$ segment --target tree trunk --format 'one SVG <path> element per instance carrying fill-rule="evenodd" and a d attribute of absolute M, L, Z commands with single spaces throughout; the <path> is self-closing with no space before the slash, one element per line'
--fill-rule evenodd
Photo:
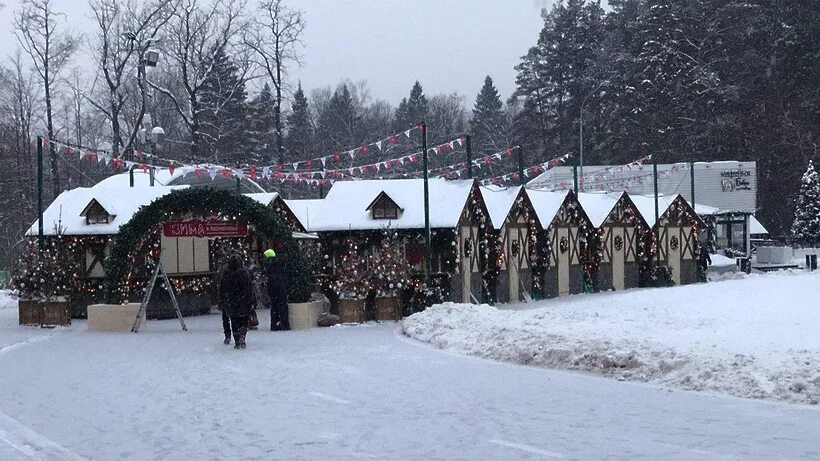
<path fill-rule="evenodd" d="M 46 62 L 44 66 L 44 86 L 47 117 L 47 134 L 49 141 L 49 148 L 52 183 L 54 198 L 58 196 L 61 190 L 58 166 L 56 153 L 53 142 L 52 144 L 54 133 L 53 129 L 52 106 L 50 87 L 50 81 L 48 63 Z"/>
<path fill-rule="evenodd" d="M 284 164 L 284 155 L 282 134 L 281 111 L 282 96 L 281 85 L 281 60 L 277 59 L 276 66 L 277 77 L 276 92 L 276 98 L 274 110 L 274 118 L 276 134 L 276 142 L 278 159 L 279 165 Z"/>

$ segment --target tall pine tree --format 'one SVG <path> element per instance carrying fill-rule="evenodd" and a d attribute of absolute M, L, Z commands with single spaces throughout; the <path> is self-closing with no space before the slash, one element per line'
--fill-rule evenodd
<path fill-rule="evenodd" d="M 253 160 L 258 163 L 262 163 L 271 164 L 275 162 L 275 150 L 273 104 L 273 97 L 269 85 L 266 83 L 257 96 L 248 104 L 247 117 L 248 119 L 246 123 L 249 128 L 248 133 L 248 150 Z"/>
<path fill-rule="evenodd" d="M 814 167 L 813 162 L 809 161 L 808 167 L 802 178 L 800 190 L 795 209 L 795 214 L 791 232 L 793 242 L 800 245 L 813 246 L 820 244 L 820 177 Z"/>
<path fill-rule="evenodd" d="M 500 96 L 490 76 L 486 76 L 484 84 L 476 98 L 476 102 L 472 111 L 472 118 L 469 124 L 473 149 L 478 153 L 487 153 L 497 151 L 503 147 L 507 147 L 504 130 L 505 120 L 505 114 Z"/>
<path fill-rule="evenodd" d="M 290 113 L 287 118 L 287 136 L 285 141 L 286 151 L 286 162 L 296 161 L 311 156 L 313 149 L 313 130 L 308 101 L 299 82 L 298 88 L 294 95 Z"/>
<path fill-rule="evenodd" d="M 248 138 L 246 119 L 246 96 L 245 81 L 240 76 L 238 67 L 234 64 L 225 52 L 224 48 L 218 48 L 206 65 L 213 67 L 200 91 L 201 116 L 199 133 L 202 137 L 205 157 L 212 162 L 234 163 L 245 161 Z"/>
<path fill-rule="evenodd" d="M 428 113 L 428 101 L 423 92 L 423 88 L 417 80 L 411 90 L 409 98 L 403 98 L 396 110 L 395 119 L 395 131 L 404 130 L 426 120 Z"/>

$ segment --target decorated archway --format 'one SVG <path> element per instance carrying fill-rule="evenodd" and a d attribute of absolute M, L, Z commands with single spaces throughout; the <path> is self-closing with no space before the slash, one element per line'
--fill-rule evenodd
<path fill-rule="evenodd" d="M 211 222 L 232 223 L 247 227 L 264 245 L 273 241 L 286 261 L 290 289 L 289 298 L 292 302 L 300 302 L 309 297 L 309 276 L 304 258 L 289 228 L 273 211 L 250 198 L 228 191 L 205 188 L 187 188 L 174 191 L 154 201 L 134 214 L 131 220 L 121 227 L 109 255 L 105 261 L 106 275 L 105 290 L 108 303 L 123 303 L 133 297 L 134 287 L 128 284 L 134 273 L 150 271 L 159 259 L 159 237 L 164 225 L 170 222 L 203 219 Z"/>

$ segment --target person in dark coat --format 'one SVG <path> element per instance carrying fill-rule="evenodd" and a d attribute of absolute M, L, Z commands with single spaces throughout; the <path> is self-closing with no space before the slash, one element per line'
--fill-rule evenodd
<path fill-rule="evenodd" d="M 287 300 L 288 302 L 288 283 L 286 269 L 284 261 L 281 256 L 278 255 L 274 249 L 270 248 L 263 253 L 265 258 L 264 267 L 265 273 L 267 280 L 267 290 L 270 302 L 271 316 L 271 331 L 289 330 L 288 311 Z"/>
<path fill-rule="evenodd" d="M 243 266 L 240 255 L 233 255 L 229 260 L 225 271 L 221 279 L 219 288 L 220 298 L 220 304 L 223 311 L 229 318 L 236 349 L 244 349 L 249 319 L 255 304 L 255 298 L 252 281 L 248 272 Z"/>

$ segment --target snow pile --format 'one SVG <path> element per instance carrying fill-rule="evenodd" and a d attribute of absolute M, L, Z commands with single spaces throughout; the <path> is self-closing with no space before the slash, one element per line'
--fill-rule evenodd
<path fill-rule="evenodd" d="M 792 274 L 749 275 L 737 280 L 665 289 L 649 289 L 581 296 L 546 301 L 531 305 L 511 305 L 528 310 L 501 310 L 487 305 L 441 304 L 406 319 L 403 326 L 405 335 L 435 346 L 487 358 L 537 366 L 589 371 L 620 379 L 647 382 L 683 389 L 725 393 L 740 397 L 769 399 L 800 403 L 817 403 L 820 397 L 820 312 L 813 301 L 820 297 L 820 276 L 816 274 Z"/>

